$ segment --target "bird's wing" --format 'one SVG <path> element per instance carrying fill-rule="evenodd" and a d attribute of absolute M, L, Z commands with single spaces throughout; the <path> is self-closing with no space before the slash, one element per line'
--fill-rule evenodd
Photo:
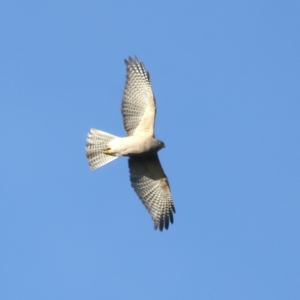
<path fill-rule="evenodd" d="M 154 136 L 154 127 L 156 110 L 155 99 L 152 90 L 150 76 L 146 70 L 143 63 L 139 61 L 135 56 L 133 60 L 130 56 L 128 60 L 124 60 L 127 68 L 126 82 L 123 95 L 122 104 L 123 123 L 128 136 L 133 135 L 143 135 Z"/>
<path fill-rule="evenodd" d="M 173 223 L 173 211 L 175 214 L 175 208 L 171 196 L 169 183 L 161 165 L 157 154 L 145 157 L 133 157 L 129 158 L 130 179 L 133 188 L 151 215 L 154 222 L 154 229 L 158 228 L 162 231 L 164 227 L 168 230 L 169 222 Z"/>

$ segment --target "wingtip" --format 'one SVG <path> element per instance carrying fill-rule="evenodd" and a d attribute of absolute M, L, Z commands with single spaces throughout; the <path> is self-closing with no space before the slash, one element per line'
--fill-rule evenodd
<path fill-rule="evenodd" d="M 170 221 L 172 225 L 174 223 L 174 219 L 172 211 L 170 213 Z"/>
<path fill-rule="evenodd" d="M 131 55 L 130 57 L 129 55 L 128 59 L 124 59 L 124 61 L 126 65 L 127 66 L 131 64 L 142 63 L 141 60 L 140 62 L 138 58 L 135 54 L 132 59 Z"/>
<path fill-rule="evenodd" d="M 159 230 L 162 232 L 164 228 L 164 223 L 162 220 L 159 225 Z M 166 227 L 166 229 L 167 229 L 167 228 Z"/>
<path fill-rule="evenodd" d="M 134 63 L 134 61 L 130 55 L 128 59 L 130 63 Z"/>
<path fill-rule="evenodd" d="M 176 212 L 175 207 L 173 203 L 172 204 L 172 210 L 175 214 Z"/>
<path fill-rule="evenodd" d="M 167 230 L 169 229 L 169 224 L 172 223 L 173 225 L 173 216 L 165 216 L 165 218 L 160 219 L 158 222 L 154 222 L 154 230 L 160 229 L 158 230 L 162 232 L 164 229 Z"/>
<path fill-rule="evenodd" d="M 154 222 L 154 230 L 160 229 L 158 230 L 162 232 L 164 227 L 163 221 L 161 220 L 157 221 L 159 222 Z"/>

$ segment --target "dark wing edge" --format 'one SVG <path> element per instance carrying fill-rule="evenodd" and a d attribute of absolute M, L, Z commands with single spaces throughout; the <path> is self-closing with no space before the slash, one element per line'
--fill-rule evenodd
<path fill-rule="evenodd" d="M 136 70 L 140 72 L 147 78 L 149 83 L 151 84 L 151 81 L 149 72 L 147 71 L 146 70 L 144 63 L 138 59 L 136 54 L 132 60 L 131 56 L 128 57 L 128 60 L 125 59 L 124 62 L 127 68 L 127 69 L 132 68 L 137 68 Z"/>
<path fill-rule="evenodd" d="M 154 155 L 140 158 L 134 157 L 129 158 L 129 165 L 131 185 L 150 214 L 154 222 L 154 230 L 158 229 L 162 231 L 169 228 L 169 224 L 174 222 L 173 212 L 175 214 L 175 208 L 172 200 L 169 183 L 161 165 L 157 154 Z"/>

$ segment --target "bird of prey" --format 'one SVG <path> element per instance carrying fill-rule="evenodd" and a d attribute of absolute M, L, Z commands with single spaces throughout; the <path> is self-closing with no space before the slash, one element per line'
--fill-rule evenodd
<path fill-rule="evenodd" d="M 157 152 L 166 146 L 163 142 L 155 138 L 154 133 L 154 127 L 156 111 L 156 104 L 154 95 L 152 90 L 149 72 L 146 71 L 144 64 L 135 56 L 133 60 L 130 56 L 125 62 L 127 69 L 125 88 L 123 93 L 122 106 L 123 123 L 128 136 L 122 138 L 96 129 L 91 129 L 87 136 L 86 155 L 89 161 L 89 165 L 93 170 L 108 163 L 121 156 L 128 156 L 131 185 L 150 214 L 154 222 L 154 229 L 168 229 L 170 221 L 173 224 L 173 213 L 175 213 L 175 208 L 172 200 L 169 183 L 159 160 Z"/>

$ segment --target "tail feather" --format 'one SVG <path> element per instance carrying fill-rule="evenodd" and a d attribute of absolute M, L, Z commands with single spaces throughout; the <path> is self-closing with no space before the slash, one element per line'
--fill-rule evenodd
<path fill-rule="evenodd" d="M 87 157 L 89 161 L 89 165 L 93 170 L 108 163 L 113 160 L 117 159 L 119 157 L 117 156 L 110 155 L 103 153 L 103 152 L 109 142 L 118 137 L 96 129 L 91 129 L 87 137 L 87 142 L 90 143 L 86 145 L 86 151 L 87 149 L 86 157 Z"/>

